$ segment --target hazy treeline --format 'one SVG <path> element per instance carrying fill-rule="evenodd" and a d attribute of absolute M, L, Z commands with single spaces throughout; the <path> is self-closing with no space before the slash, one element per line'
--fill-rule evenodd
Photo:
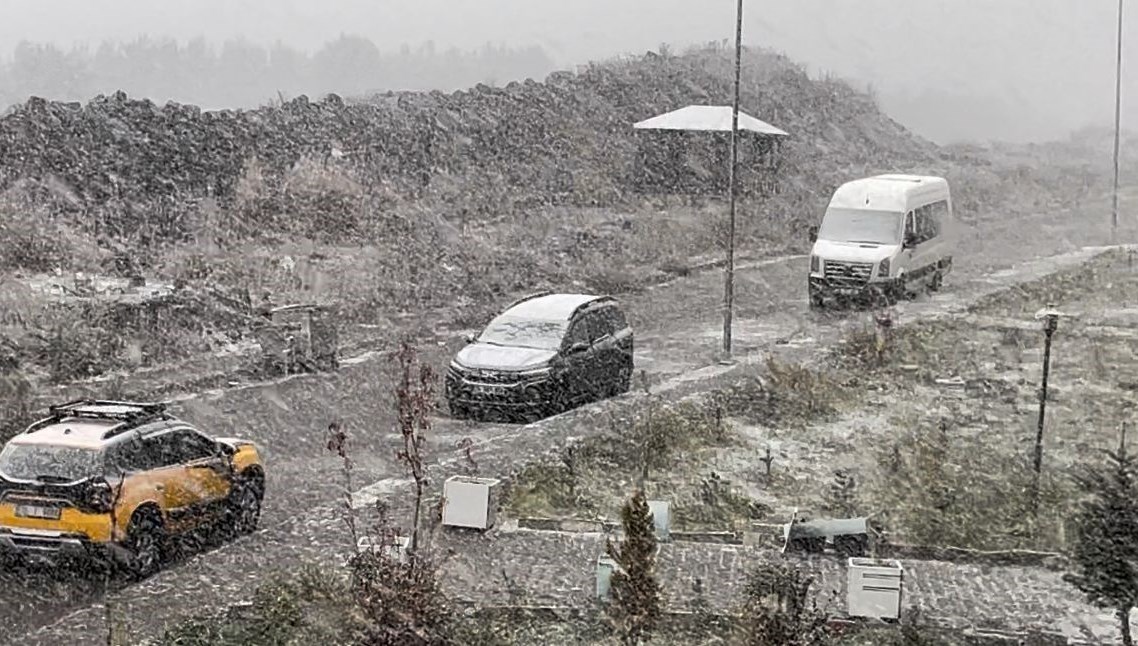
<path fill-rule="evenodd" d="M 348 96 L 388 90 L 423 89 L 453 90 L 481 83 L 494 83 L 530 77 L 542 78 L 556 66 L 540 47 L 513 49 L 488 44 L 475 51 L 437 50 L 432 43 L 385 52 L 367 38 L 344 35 L 310 54 L 279 43 L 268 47 L 236 39 L 212 47 L 202 37 L 185 43 L 144 38 L 121 44 L 105 43 L 94 49 L 78 47 L 66 50 L 55 46 L 25 42 L 19 44 L 10 58 L 0 61 L 0 104 L 4 107 L 24 102 L 31 95 L 57 100 L 85 100 L 122 89 L 132 96 L 146 97 L 160 103 L 171 100 L 213 108 L 257 106 L 278 98 L 308 94 L 311 98 L 331 92 Z"/>

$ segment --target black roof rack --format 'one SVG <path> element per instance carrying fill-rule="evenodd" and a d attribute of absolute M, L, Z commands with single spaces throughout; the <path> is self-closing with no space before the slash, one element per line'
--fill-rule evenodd
<path fill-rule="evenodd" d="M 81 399 L 49 407 L 49 417 L 41 420 L 30 426 L 27 432 L 33 432 L 68 418 L 111 420 L 120 422 L 109 429 L 103 434 L 104 439 L 112 437 L 146 422 L 171 418 L 167 410 L 168 406 L 163 402 L 135 402 L 111 400 Z"/>
<path fill-rule="evenodd" d="M 63 404 L 49 406 L 49 411 L 53 416 L 126 421 L 133 421 L 140 417 L 151 417 L 163 414 L 167 411 L 167 404 L 163 402 L 137 402 L 110 400 L 86 399 L 80 399 Z"/>

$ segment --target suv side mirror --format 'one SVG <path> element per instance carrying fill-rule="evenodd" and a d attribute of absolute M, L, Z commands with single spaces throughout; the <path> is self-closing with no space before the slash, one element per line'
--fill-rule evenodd
<path fill-rule="evenodd" d="M 817 226 L 810 226 L 808 229 L 808 236 L 811 243 L 816 242 L 818 237 L 819 227 Z"/>
<path fill-rule="evenodd" d="M 905 249 L 914 249 L 917 245 L 917 240 L 916 235 L 912 233 L 909 233 L 905 235 L 902 246 Z"/>
<path fill-rule="evenodd" d="M 464 343 L 468 344 L 473 344 L 476 340 L 474 335 L 470 334 L 466 334 L 463 338 Z"/>

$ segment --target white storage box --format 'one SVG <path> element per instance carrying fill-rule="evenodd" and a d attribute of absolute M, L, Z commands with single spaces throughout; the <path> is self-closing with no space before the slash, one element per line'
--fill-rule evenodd
<path fill-rule="evenodd" d="M 610 600 L 611 590 L 611 582 L 612 576 L 617 568 L 617 564 L 612 558 L 607 555 L 602 555 L 597 559 L 596 570 L 596 598 L 601 601 L 606 602 Z"/>
<path fill-rule="evenodd" d="M 662 542 L 667 542 L 670 537 L 670 503 L 665 501 L 648 500 L 647 504 L 653 519 L 655 530 L 656 540 Z"/>
<path fill-rule="evenodd" d="M 498 493 L 500 480 L 465 476 L 453 476 L 444 482 L 444 501 L 442 521 L 445 526 L 471 528 L 485 530 L 494 526 L 498 504 Z"/>
<path fill-rule="evenodd" d="M 900 619 L 902 604 L 903 582 L 903 568 L 900 562 L 895 560 L 881 560 L 857 557 L 848 559 L 847 613 L 852 617 L 887 619 Z"/>

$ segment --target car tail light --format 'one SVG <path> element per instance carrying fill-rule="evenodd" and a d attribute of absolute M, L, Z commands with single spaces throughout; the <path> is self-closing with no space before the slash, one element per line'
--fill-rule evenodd
<path fill-rule="evenodd" d="M 94 481 L 89 485 L 86 498 L 87 506 L 97 513 L 106 513 L 112 510 L 114 499 L 112 486 L 105 481 Z"/>

